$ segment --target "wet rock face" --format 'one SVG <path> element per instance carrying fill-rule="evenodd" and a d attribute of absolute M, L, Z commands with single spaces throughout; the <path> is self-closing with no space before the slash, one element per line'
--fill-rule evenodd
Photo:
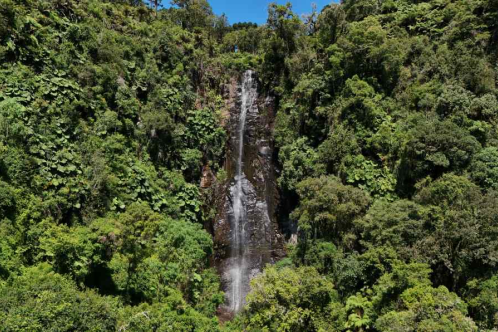
<path fill-rule="evenodd" d="M 249 71 L 244 74 L 232 96 L 236 101 L 230 109 L 229 129 L 231 134 L 230 141 L 230 149 L 227 157 L 226 170 L 230 180 L 225 189 L 225 194 L 219 206 L 220 211 L 214 225 L 214 237 L 217 250 L 217 266 L 221 275 L 226 297 L 226 310 L 235 313 L 242 309 L 246 296 L 250 289 L 249 280 L 259 273 L 266 264 L 275 262 L 283 253 L 283 247 L 275 216 L 275 207 L 277 199 L 277 192 L 272 162 L 273 148 L 271 144 L 270 119 L 265 111 L 265 101 L 261 102 L 258 93 L 257 79 L 254 72 Z"/>

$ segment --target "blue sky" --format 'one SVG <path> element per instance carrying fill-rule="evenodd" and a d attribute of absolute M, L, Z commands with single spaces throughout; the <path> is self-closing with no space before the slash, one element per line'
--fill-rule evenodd
<path fill-rule="evenodd" d="M 239 22 L 254 22 L 260 24 L 266 23 L 268 3 L 275 2 L 281 4 L 285 4 L 289 0 L 208 0 L 212 7 L 215 14 L 220 15 L 224 13 L 226 14 L 231 24 Z M 290 0 L 293 6 L 293 11 L 300 15 L 304 13 L 311 13 L 311 3 L 315 3 L 317 5 L 317 9 L 320 10 L 326 5 L 332 2 L 332 0 Z M 163 0 L 164 4 L 169 3 L 169 0 Z"/>

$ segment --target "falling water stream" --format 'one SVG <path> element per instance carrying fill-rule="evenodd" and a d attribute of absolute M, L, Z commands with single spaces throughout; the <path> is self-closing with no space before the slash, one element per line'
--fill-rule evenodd
<path fill-rule="evenodd" d="M 245 304 L 245 299 L 250 290 L 250 280 L 261 272 L 265 265 L 274 262 L 279 250 L 278 240 L 279 236 L 278 227 L 272 218 L 276 188 L 273 172 L 272 153 L 267 113 L 259 110 L 258 86 L 255 72 L 249 70 L 245 72 L 237 85 L 237 93 L 232 94 L 233 106 L 230 110 L 230 148 L 228 157 L 227 170 L 232 176 L 229 187 L 224 198 L 222 208 L 214 227 L 215 243 L 219 249 L 219 258 L 218 265 L 222 278 L 226 301 L 222 311 L 234 314 L 240 312 Z"/>
<path fill-rule="evenodd" d="M 243 171 L 244 141 L 247 113 L 250 108 L 255 104 L 256 92 L 253 81 L 253 71 L 247 71 L 244 75 L 242 83 L 241 100 L 241 104 L 236 138 L 238 142 L 236 165 L 235 179 L 234 183 L 230 189 L 233 200 L 233 214 L 232 237 L 231 264 L 229 273 L 231 283 L 229 292 L 230 294 L 229 304 L 232 312 L 238 312 L 243 305 L 245 296 L 244 285 L 248 280 L 247 252 L 246 241 L 245 223 L 247 219 L 246 209 L 247 203 L 246 194 L 244 190 L 247 186 L 247 180 Z"/>

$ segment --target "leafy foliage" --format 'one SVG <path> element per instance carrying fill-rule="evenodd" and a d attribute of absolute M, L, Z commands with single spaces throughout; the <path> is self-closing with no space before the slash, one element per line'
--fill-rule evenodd
<path fill-rule="evenodd" d="M 115 299 L 108 297 L 102 297 L 92 291 L 80 291 L 73 282 L 62 276 L 51 271 L 49 265 L 43 264 L 39 266 L 29 268 L 20 276 L 15 278 L 1 288 L 0 312 L 3 328 L 8 331 L 22 330 L 41 331 L 68 331 L 73 329 L 82 330 L 105 330 L 112 329 L 117 325 L 119 304 Z"/>
<path fill-rule="evenodd" d="M 290 219 L 297 227 L 297 242 L 289 246 L 290 258 L 281 264 L 296 270 L 309 266 L 333 282 L 338 293 L 342 316 L 339 324 L 324 330 L 353 331 L 472 331 L 496 328 L 495 289 L 493 285 L 497 258 L 496 164 L 497 158 L 496 113 L 497 109 L 496 60 L 497 30 L 490 18 L 496 18 L 496 4 L 492 1 L 387 1 L 347 0 L 337 4 L 329 4 L 319 13 L 313 13 L 298 26 L 288 6 L 272 6 L 269 10 L 267 42 L 263 39 L 260 52 L 264 57 L 262 81 L 277 98 L 278 107 L 274 132 L 280 170 L 278 182 L 284 204 L 282 220 Z M 263 287 L 269 294 L 275 286 L 267 284 Z M 262 294 L 259 288 L 253 290 L 253 294 Z M 262 315 L 267 309 L 256 312 Z"/>
<path fill-rule="evenodd" d="M 409 331 L 469 331 L 497 329 L 498 197 L 498 93 L 497 86 L 498 6 L 495 0 L 380 1 L 346 0 L 300 19 L 289 5 L 269 4 L 267 25 L 247 23 L 230 24 L 225 16 L 216 16 L 206 0 L 174 0 L 172 8 L 162 9 L 158 1 L 121 0 L 117 1 L 0 0 L 0 317 L 4 330 L 160 330 Z M 227 134 L 224 128 L 225 84 L 248 68 L 258 71 L 262 95 L 271 96 L 276 108 L 267 114 L 273 137 L 280 200 L 279 219 L 295 224 L 297 242 L 288 245 L 288 257 L 254 279 L 245 311 L 231 323 L 220 327 L 215 314 L 223 299 L 218 275 L 209 266 L 214 252 L 212 236 L 202 228 L 213 220 L 210 192 L 199 188 L 202 167 L 209 167 L 223 179 Z"/>
<path fill-rule="evenodd" d="M 210 268 L 209 259 L 213 251 L 212 239 L 200 224 L 205 221 L 204 197 L 199 189 L 200 171 L 205 164 L 218 171 L 223 159 L 226 133 L 221 124 L 220 110 L 223 104 L 219 87 L 223 78 L 212 81 L 202 79 L 206 71 L 200 64 L 209 52 L 209 47 L 198 42 L 198 27 L 207 28 L 215 18 L 207 2 L 179 3 L 178 9 L 153 11 L 140 1 L 47 1 L 0 1 L 0 235 L 0 290 L 2 297 L 0 312 L 5 330 L 97 330 L 101 331 L 133 328 L 162 329 L 171 325 L 184 329 L 217 327 L 216 309 L 223 300 L 218 277 Z M 206 31 L 201 38 L 213 40 L 212 31 Z"/>
<path fill-rule="evenodd" d="M 252 281 L 253 292 L 247 298 L 246 324 L 249 329 L 259 329 L 263 328 L 271 330 L 278 329 L 284 331 L 304 331 L 324 329 L 331 329 L 341 323 L 335 319 L 343 319 L 343 312 L 334 312 L 334 307 L 341 309 L 336 307 L 337 295 L 330 281 L 322 277 L 313 268 L 302 268 L 294 270 L 289 268 L 278 270 L 270 266 L 263 274 Z"/>

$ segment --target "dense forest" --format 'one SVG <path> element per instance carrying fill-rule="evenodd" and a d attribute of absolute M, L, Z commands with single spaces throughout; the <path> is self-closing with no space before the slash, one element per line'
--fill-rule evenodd
<path fill-rule="evenodd" d="M 344 0 L 299 18 L 290 5 L 269 5 L 267 24 L 243 23 L 230 25 L 226 16 L 215 16 L 207 0 L 173 0 L 171 9 L 138 0 L 0 0 L 0 331 L 492 331 L 498 329 L 498 0 Z M 297 233 L 286 242 L 286 257 L 252 280 L 246 308 L 229 322 L 221 321 L 216 312 L 225 299 L 212 261 L 215 248 L 209 226 L 217 212 L 212 202 L 215 189 L 200 187 L 203 170 L 209 168 L 218 184 L 228 180 L 224 167 L 228 134 L 224 121 L 226 84 L 249 68 L 257 72 L 261 92 L 275 99 L 276 106 L 273 133 L 280 199 L 278 221 L 297 224 Z"/>

